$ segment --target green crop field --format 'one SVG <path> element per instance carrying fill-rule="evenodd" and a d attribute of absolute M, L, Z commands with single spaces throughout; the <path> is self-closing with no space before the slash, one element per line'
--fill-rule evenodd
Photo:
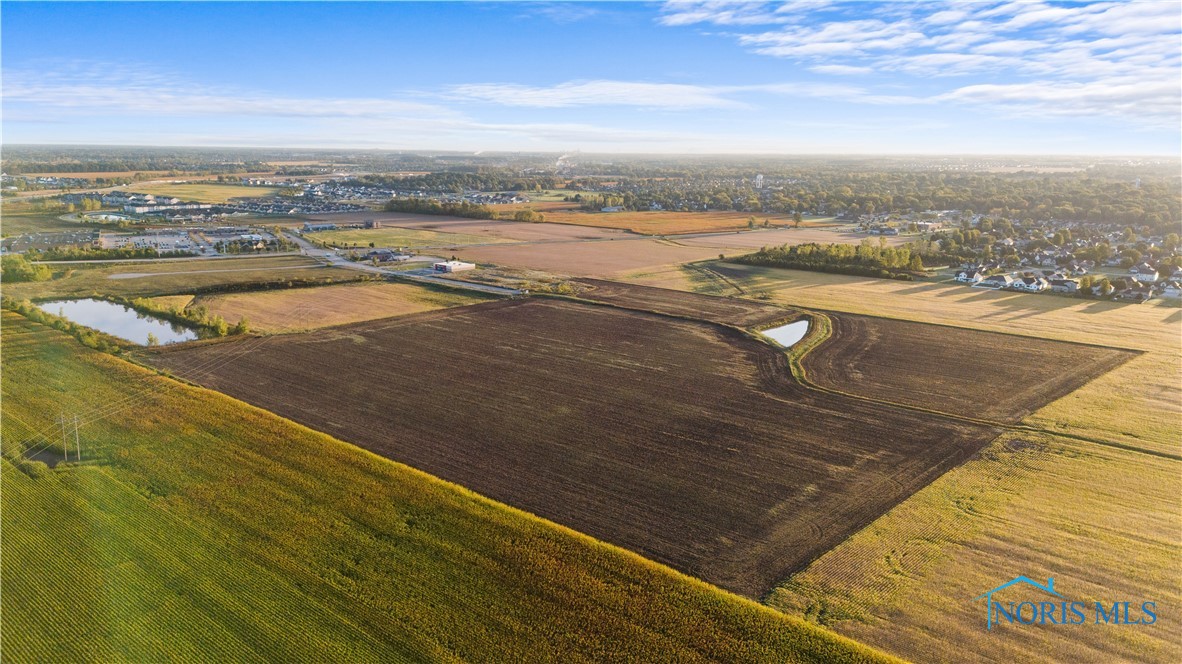
<path fill-rule="evenodd" d="M 153 296 L 192 293 L 196 289 L 212 288 L 295 281 L 310 281 L 329 283 L 356 280 L 360 275 L 357 271 L 327 266 L 319 260 L 300 256 L 263 256 L 247 258 L 177 260 L 147 262 L 125 262 L 81 263 L 73 265 L 52 265 L 56 278 L 48 281 L 5 284 L 4 294 L 17 299 L 41 299 L 55 297 L 83 297 L 95 294 L 126 296 Z"/>
<path fill-rule="evenodd" d="M 48 212 L 31 210 L 24 206 L 4 203 L 4 209 L 0 221 L 0 232 L 5 237 L 9 237 L 29 233 L 105 229 L 110 226 L 102 224 L 84 224 L 60 219 L 65 211 L 52 211 Z"/>
<path fill-rule="evenodd" d="M 511 240 L 483 235 L 397 228 L 368 229 L 325 231 L 308 234 L 309 239 L 339 247 L 367 247 L 371 242 L 377 247 L 406 247 L 412 249 L 433 248 L 513 242 Z"/>
<path fill-rule="evenodd" d="M 258 187 L 229 184 L 221 184 L 214 182 L 198 182 L 196 183 L 175 183 L 132 185 L 128 186 L 129 191 L 160 196 L 172 196 L 187 201 L 192 201 L 208 203 L 224 203 L 234 198 L 261 198 L 275 196 L 280 189 L 272 187 Z"/>
<path fill-rule="evenodd" d="M 53 420 L 61 409 L 80 416 L 84 463 L 23 471 L 4 460 L 3 567 L 5 606 L 0 644 L 8 661 L 231 661 L 538 661 L 881 661 L 886 657 L 843 638 L 617 549 L 374 455 L 212 391 L 190 387 L 113 357 L 85 349 L 60 333 L 6 312 L 3 316 L 2 432 L 7 457 L 45 437 L 60 452 Z"/>

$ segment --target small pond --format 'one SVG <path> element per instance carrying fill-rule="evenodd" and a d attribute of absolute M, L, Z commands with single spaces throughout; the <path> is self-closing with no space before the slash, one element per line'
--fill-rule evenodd
<path fill-rule="evenodd" d="M 773 328 L 763 330 L 759 333 L 769 338 L 786 348 L 792 346 L 801 340 L 806 334 L 809 328 L 809 321 L 807 320 L 799 320 L 788 324 Z"/>
<path fill-rule="evenodd" d="M 143 314 L 125 306 L 102 300 L 88 299 L 49 301 L 37 305 L 45 312 L 63 317 L 71 321 L 138 344 L 147 345 L 151 333 L 161 345 L 198 339 L 198 335 L 194 330 Z"/>

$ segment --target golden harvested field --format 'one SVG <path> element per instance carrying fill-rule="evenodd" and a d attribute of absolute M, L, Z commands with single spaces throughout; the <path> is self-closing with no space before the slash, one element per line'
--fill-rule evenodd
<path fill-rule="evenodd" d="M 455 254 L 462 260 L 547 271 L 559 274 L 578 276 L 609 277 L 622 272 L 651 269 L 662 266 L 717 257 L 719 252 L 709 248 L 683 246 L 670 241 L 633 238 L 617 240 L 537 245 L 510 245 L 460 248 Z"/>
<path fill-rule="evenodd" d="M 614 213 L 588 212 L 561 208 L 544 204 L 521 204 L 521 209 L 534 208 L 545 215 L 545 223 L 559 223 L 628 230 L 647 235 L 661 235 L 719 231 L 747 228 L 749 218 L 754 216 L 758 225 L 767 220 L 774 226 L 786 226 L 792 223 L 792 215 L 738 212 L 734 211 L 686 212 L 656 211 L 622 212 Z M 802 227 L 826 225 L 832 218 L 818 218 L 803 221 Z"/>
<path fill-rule="evenodd" d="M 161 296 L 149 298 L 154 305 L 164 308 L 182 310 L 189 306 L 194 300 L 196 296 L 189 294 L 184 294 L 180 295 Z"/>
<path fill-rule="evenodd" d="M 858 244 L 867 239 L 877 243 L 878 237 L 844 231 L 839 227 L 828 229 L 803 227 L 799 229 L 783 229 L 743 231 L 732 234 L 701 237 L 670 238 L 671 240 L 689 246 L 714 248 L 720 250 L 749 253 L 765 246 L 794 245 L 810 243 L 827 244 Z M 911 242 L 914 238 L 899 236 L 884 238 L 888 246 L 897 246 Z"/>
<path fill-rule="evenodd" d="M 794 230 L 748 231 L 703 237 L 641 238 L 634 235 L 609 236 L 607 241 L 561 242 L 544 245 L 508 245 L 501 247 L 471 247 L 459 249 L 455 254 L 462 259 L 520 268 L 534 269 L 575 276 L 609 277 L 638 272 L 648 273 L 669 271 L 680 276 L 684 270 L 677 266 L 683 263 L 717 258 L 719 254 L 728 255 L 746 254 L 765 245 L 813 242 L 829 243 L 840 242 L 858 243 L 862 241 L 862 236 L 819 229 L 792 229 Z M 545 223 L 527 225 L 545 228 L 576 228 Z"/>
<path fill-rule="evenodd" d="M 372 242 L 377 247 L 407 247 L 412 249 L 441 248 L 469 245 L 505 243 L 512 241 L 491 236 L 454 232 L 442 232 L 427 230 L 383 227 L 376 229 L 361 229 L 322 231 L 305 234 L 308 239 L 340 247 L 356 246 L 366 247 Z"/>
<path fill-rule="evenodd" d="M 278 193 L 279 189 L 271 187 L 252 187 L 229 184 L 221 184 L 214 182 L 200 182 L 198 183 L 160 183 L 129 186 L 130 190 L 140 193 L 159 195 L 173 196 L 187 201 L 194 201 L 208 203 L 224 203 L 234 198 L 257 198 L 273 196 Z"/>
<path fill-rule="evenodd" d="M 1178 606 L 1182 599 L 1178 569 L 1182 568 L 1182 520 L 1179 515 L 1182 475 L 1180 424 L 1182 417 L 1182 308 L 1163 301 L 1132 305 L 1051 296 L 983 291 L 947 283 L 910 283 L 722 263 L 710 266 L 728 280 L 704 278 L 699 270 L 665 270 L 632 275 L 641 282 L 708 292 L 735 292 L 732 283 L 779 303 L 1139 349 L 1147 352 L 1024 418 L 1026 424 L 1052 433 L 1010 433 L 965 464 L 942 477 L 786 581 L 767 598 L 769 603 L 901 656 L 927 661 L 985 661 L 1037 659 L 1045 652 L 1059 652 L 1082 661 L 1179 661 L 1179 621 L 1162 619 L 1150 627 L 1080 626 L 1070 630 L 1010 628 L 1003 636 L 985 631 L 984 603 L 973 598 L 1021 573 L 1036 579 L 1056 578 L 1056 589 L 1072 600 L 1156 600 L 1159 606 Z M 1037 599 L 1016 590 L 1007 600 Z"/>
<path fill-rule="evenodd" d="M 809 618 L 846 636 L 913 661 L 999 662 L 1044 661 L 1048 652 L 1061 661 L 1100 662 L 1182 662 L 1182 624 L 1170 610 L 1182 604 L 1179 505 L 1182 483 L 1179 461 L 1050 436 L 1025 434 L 1004 436 L 960 468 L 954 469 L 825 555 L 771 593 L 765 602 L 790 614 Z M 984 600 L 973 599 L 1020 574 L 1042 583 L 1050 576 L 1066 601 L 1101 602 L 1131 601 L 1137 614 L 1142 601 L 1155 601 L 1160 619 L 1151 626 L 1094 624 L 1094 610 L 1086 609 L 1088 624 L 1043 627 L 1000 624 L 987 631 Z M 1016 586 L 994 600 L 1003 602 L 1044 601 L 1050 597 Z"/>
<path fill-rule="evenodd" d="M 385 226 L 407 229 L 459 233 L 499 239 L 522 241 L 564 241 L 631 236 L 626 231 L 593 228 L 559 224 L 520 222 L 504 220 L 487 220 L 456 217 L 385 212 L 375 212 L 369 213 L 353 212 L 321 215 L 300 220 L 327 223 L 360 223 L 366 220 L 378 220 Z"/>
<path fill-rule="evenodd" d="M 381 282 L 242 293 L 217 294 L 200 296 L 192 302 L 193 306 L 205 306 L 211 314 L 221 315 L 225 320 L 249 319 L 251 330 L 262 332 L 277 332 L 324 327 L 482 302 L 492 297 L 469 291 L 459 291 L 416 284 Z"/>

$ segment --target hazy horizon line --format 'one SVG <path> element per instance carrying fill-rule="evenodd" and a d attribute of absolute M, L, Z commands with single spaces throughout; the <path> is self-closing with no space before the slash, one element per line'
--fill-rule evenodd
<path fill-rule="evenodd" d="M 451 153 L 475 156 L 490 155 L 579 155 L 589 156 L 612 155 L 676 157 L 974 157 L 1104 158 L 1153 158 L 1182 161 L 1182 154 L 1156 153 L 1107 153 L 1089 152 L 1071 153 L 1013 152 L 748 152 L 678 152 L 631 151 L 542 150 L 466 149 L 444 148 L 315 146 L 175 144 L 69 143 L 0 143 L 0 151 L 9 148 L 87 148 L 247 150 L 293 150 L 318 151 L 416 153 Z"/>

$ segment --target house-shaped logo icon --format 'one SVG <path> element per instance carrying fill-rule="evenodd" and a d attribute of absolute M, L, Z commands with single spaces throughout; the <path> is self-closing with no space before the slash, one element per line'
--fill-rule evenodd
<path fill-rule="evenodd" d="M 990 590 L 974 599 L 974 601 L 984 598 L 987 600 L 987 629 L 991 631 L 994 614 L 992 596 L 996 592 L 1018 584 L 1026 584 L 1050 594 L 1056 597 L 1062 598 L 1062 595 L 1054 591 L 1054 578 L 1049 576 L 1045 585 L 1040 584 L 1025 576 L 1019 576 Z"/>

